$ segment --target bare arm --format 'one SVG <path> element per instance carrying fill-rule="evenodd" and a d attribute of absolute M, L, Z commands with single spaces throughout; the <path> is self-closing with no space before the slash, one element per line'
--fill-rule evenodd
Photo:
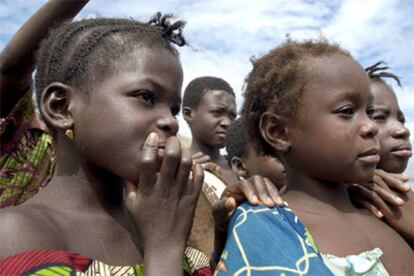
<path fill-rule="evenodd" d="M 49 28 L 66 20 L 71 19 L 87 4 L 88 0 L 74 0 L 70 1 L 64 0 L 49 0 L 46 4 L 41 7 L 17 32 L 6 46 L 0 55 L 0 100 L 1 104 L 0 109 L 0 116 L 4 117 L 10 112 L 12 108 L 17 102 L 22 95 L 21 92 L 27 89 L 31 84 L 31 75 L 35 68 L 34 59 L 34 55 L 42 39 L 47 35 Z"/>

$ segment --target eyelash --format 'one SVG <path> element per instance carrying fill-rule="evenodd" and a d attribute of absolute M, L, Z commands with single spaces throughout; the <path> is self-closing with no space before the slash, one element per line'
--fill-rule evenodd
<path fill-rule="evenodd" d="M 175 117 L 179 114 L 180 110 L 180 108 L 178 107 L 175 107 L 171 108 L 171 114 Z"/>
<path fill-rule="evenodd" d="M 350 106 L 346 106 L 344 107 L 343 107 L 337 110 L 335 113 L 338 113 L 342 115 L 349 116 L 353 115 L 355 112 L 354 107 Z"/>
<path fill-rule="evenodd" d="M 386 115 L 384 114 L 379 114 L 371 116 L 371 119 L 375 121 L 380 121 L 382 122 L 386 120 Z"/>
<path fill-rule="evenodd" d="M 138 98 L 140 98 L 146 103 L 153 105 L 155 104 L 155 94 L 153 92 L 144 90 L 140 90 L 142 91 L 138 91 L 134 96 Z"/>

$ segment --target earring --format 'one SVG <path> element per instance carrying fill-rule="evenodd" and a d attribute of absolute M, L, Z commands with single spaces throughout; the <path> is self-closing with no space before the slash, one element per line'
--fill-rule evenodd
<path fill-rule="evenodd" d="M 74 138 L 74 134 L 73 130 L 69 128 L 69 130 L 68 128 L 65 132 L 65 135 L 71 140 L 75 139 Z"/>
<path fill-rule="evenodd" d="M 239 175 L 239 177 L 238 175 L 239 180 L 245 180 L 245 178 L 244 177 Z"/>

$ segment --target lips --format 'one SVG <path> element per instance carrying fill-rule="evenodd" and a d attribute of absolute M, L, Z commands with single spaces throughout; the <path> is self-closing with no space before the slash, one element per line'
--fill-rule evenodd
<path fill-rule="evenodd" d="M 407 158 L 407 159 L 411 157 L 412 155 L 412 148 L 410 143 L 403 143 L 391 150 L 391 154 L 395 156 L 403 158 Z"/>
<path fill-rule="evenodd" d="M 216 135 L 220 138 L 225 138 L 226 136 L 226 132 L 221 131 L 217 131 L 219 132 L 216 132 Z"/>
<path fill-rule="evenodd" d="M 377 146 L 366 151 L 359 155 L 358 154 L 358 159 L 362 162 L 368 165 L 376 165 L 380 160 L 379 152 L 379 148 Z"/>

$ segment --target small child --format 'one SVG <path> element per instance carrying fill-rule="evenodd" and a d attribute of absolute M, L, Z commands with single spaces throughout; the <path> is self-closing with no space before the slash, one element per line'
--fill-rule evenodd
<path fill-rule="evenodd" d="M 343 183 L 366 183 L 372 179 L 380 157 L 377 125 L 370 118 L 373 112 L 369 78 L 362 67 L 355 61 L 349 53 L 338 46 L 324 41 L 309 41 L 301 43 L 289 40 L 253 62 L 253 71 L 248 75 L 242 116 L 245 120 L 250 138 L 264 153 L 278 156 L 286 168 L 288 177 L 288 188 L 283 197 L 297 216 L 292 220 L 286 220 L 294 224 L 301 220 L 309 231 L 303 234 L 295 230 L 289 236 L 302 236 L 299 240 L 305 244 L 311 244 L 310 231 L 318 247 L 314 249 L 314 253 L 321 252 L 325 263 L 335 275 L 363 274 L 388 275 L 409 275 L 413 270 L 413 252 L 405 240 L 393 229 L 368 213 L 353 206 L 349 199 L 346 187 Z M 293 251 L 277 236 L 272 237 L 268 234 L 266 247 L 256 248 L 256 254 L 260 250 L 279 251 L 280 259 L 274 257 L 270 263 L 274 270 L 281 272 L 293 271 L 303 273 L 311 268 L 309 251 L 307 248 L 297 261 L 277 268 L 278 261 L 282 263 L 290 258 Z M 242 268 L 252 271 L 261 269 L 259 254 L 250 257 L 242 254 L 244 262 L 236 270 Z M 244 214 L 251 211 L 244 204 L 245 211 L 232 218 L 231 230 L 229 234 L 230 242 L 237 239 L 237 230 Z M 274 219 L 287 216 L 278 216 L 283 212 L 276 212 Z M 281 248 L 288 248 L 284 252 Z"/>
<path fill-rule="evenodd" d="M 268 155 L 260 154 L 256 149 L 255 145 L 248 140 L 245 124 L 241 118 L 239 118 L 232 123 L 228 129 L 225 141 L 227 155 L 230 165 L 235 173 L 239 176 L 239 178 L 245 179 L 255 175 L 260 175 L 269 179 L 276 187 L 279 191 L 279 193 L 283 193 L 287 180 L 286 172 L 282 164 L 276 157 Z"/>

